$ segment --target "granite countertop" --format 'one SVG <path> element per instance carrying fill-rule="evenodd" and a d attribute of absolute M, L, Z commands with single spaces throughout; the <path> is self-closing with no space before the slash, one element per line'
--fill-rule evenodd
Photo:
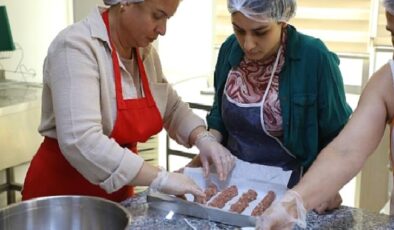
<path fill-rule="evenodd" d="M 223 229 L 227 230 L 240 228 L 209 221 L 205 219 L 200 219 L 192 217 L 176 214 L 169 218 L 169 212 L 167 212 L 150 208 L 146 200 L 147 191 L 138 194 L 134 197 L 122 202 L 122 205 L 126 207 L 130 212 L 133 218 L 131 228 L 129 229 L 186 229 Z M 307 214 L 307 229 L 343 229 L 350 230 L 371 229 L 375 230 L 380 229 L 394 229 L 394 217 L 382 214 L 374 213 L 366 210 L 342 206 L 340 208 L 328 214 L 322 215 L 318 215 L 312 211 Z M 300 229 L 296 227 L 295 229 Z"/>
<path fill-rule="evenodd" d="M 0 116 L 8 113 L 17 112 L 25 109 L 32 106 L 40 106 L 41 100 L 42 86 L 41 84 L 20 82 L 19 81 L 3 80 L 0 83 Z"/>

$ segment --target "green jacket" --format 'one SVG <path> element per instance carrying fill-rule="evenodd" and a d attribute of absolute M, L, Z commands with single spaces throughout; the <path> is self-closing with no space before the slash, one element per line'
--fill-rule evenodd
<path fill-rule="evenodd" d="M 339 59 L 334 53 L 330 52 L 320 40 L 297 32 L 294 27 L 289 25 L 287 29 L 287 35 L 285 59 L 285 63 L 280 74 L 279 85 L 279 94 L 283 123 L 283 145 L 293 153 L 305 168 L 309 167 L 323 148 L 337 135 L 347 122 L 352 112 L 351 108 L 346 102 L 343 81 L 339 67 Z M 244 54 L 235 36 L 231 35 L 221 46 L 218 57 L 214 75 L 215 96 L 213 106 L 207 117 L 208 126 L 221 132 L 224 138 L 224 144 L 226 144 L 227 130 L 222 121 L 221 112 L 222 97 L 225 83 L 229 72 L 231 68 L 238 65 L 243 58 Z"/>

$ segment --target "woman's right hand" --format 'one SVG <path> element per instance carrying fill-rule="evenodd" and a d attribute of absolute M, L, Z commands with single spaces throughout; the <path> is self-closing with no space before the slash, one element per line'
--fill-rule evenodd
<path fill-rule="evenodd" d="M 202 190 L 192 179 L 185 175 L 179 173 L 175 173 L 164 171 L 160 171 L 157 176 L 151 184 L 151 189 L 156 190 L 163 193 L 174 195 L 178 195 L 191 194 L 195 196 L 200 196 L 205 197 L 205 193 Z"/>

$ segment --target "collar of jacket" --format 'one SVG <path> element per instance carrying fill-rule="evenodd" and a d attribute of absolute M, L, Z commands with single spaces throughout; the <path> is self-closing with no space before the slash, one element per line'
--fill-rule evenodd
<path fill-rule="evenodd" d="M 301 58 L 298 51 L 300 45 L 299 42 L 299 35 L 296 30 L 296 28 L 291 25 L 287 25 L 287 31 L 288 35 L 287 39 L 286 44 L 287 53 L 286 56 L 291 59 L 297 60 Z M 230 50 L 229 57 L 228 61 L 232 68 L 233 67 L 239 65 L 239 64 L 244 56 L 244 55 L 243 51 L 238 42 L 235 38 L 233 43 Z M 235 37 L 235 35 L 231 35 L 233 36 Z"/>
<path fill-rule="evenodd" d="M 101 13 L 108 9 L 107 8 L 101 7 L 95 7 L 91 12 L 87 18 L 88 23 L 90 27 L 90 29 L 91 37 L 99 39 L 108 43 L 106 44 L 110 47 L 109 43 L 109 39 L 104 21 L 102 19 Z"/>
<path fill-rule="evenodd" d="M 112 52 L 112 49 L 106 27 L 101 15 L 105 10 L 108 10 L 108 8 L 98 6 L 93 9 L 86 19 L 86 21 L 88 25 L 90 30 L 90 34 L 92 38 L 96 38 L 101 40 L 107 45 L 108 49 Z M 143 61 L 147 58 L 146 57 L 149 53 L 153 46 L 151 44 L 144 48 L 139 48 L 140 54 Z M 126 69 L 123 64 L 123 62 L 120 62 L 120 67 L 124 69 Z"/>

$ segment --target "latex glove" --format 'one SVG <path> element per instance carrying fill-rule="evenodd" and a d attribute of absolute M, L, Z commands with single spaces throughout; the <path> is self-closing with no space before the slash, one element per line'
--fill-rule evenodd
<path fill-rule="evenodd" d="M 337 208 L 341 205 L 342 201 L 341 194 L 340 196 L 339 192 L 335 194 L 334 197 L 333 197 L 327 201 L 322 203 L 317 207 L 313 210 L 319 214 L 323 214 L 327 212 Z"/>
<path fill-rule="evenodd" d="M 165 171 L 166 170 L 161 170 L 158 174 L 156 178 L 151 182 L 150 189 L 152 191 L 157 191 L 168 194 L 175 195 L 183 195 L 189 193 L 195 196 L 201 196 L 205 197 L 205 194 L 199 186 L 191 179 L 185 175 L 177 173 L 173 173 Z"/>
<path fill-rule="evenodd" d="M 217 172 L 220 180 L 225 180 L 233 168 L 235 163 L 235 157 L 224 147 L 217 141 L 214 135 L 207 131 L 205 131 L 198 134 L 196 140 L 195 144 L 197 148 L 198 148 L 200 152 L 199 156 L 204 170 L 204 175 L 207 177 L 209 174 L 209 161 L 213 162 Z"/>
<path fill-rule="evenodd" d="M 265 211 L 262 215 L 256 218 L 256 229 L 262 230 L 275 229 L 292 229 L 295 223 L 302 228 L 306 228 L 306 210 L 304 207 L 302 199 L 298 193 L 292 190 L 288 190 L 285 194 L 281 200 L 274 202 L 270 208 Z"/>

